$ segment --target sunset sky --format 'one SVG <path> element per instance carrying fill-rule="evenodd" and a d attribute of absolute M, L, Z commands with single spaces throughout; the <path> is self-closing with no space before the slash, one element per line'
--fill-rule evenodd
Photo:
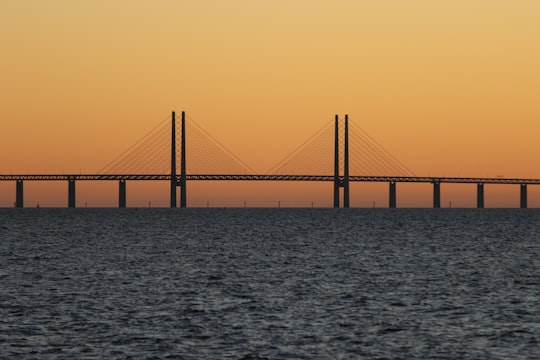
<path fill-rule="evenodd" d="M 257 172 L 264 173 L 337 114 L 346 114 L 417 175 L 434 176 L 511 177 L 540 178 L 540 20 L 539 0 L 425 0 L 329 1 L 315 0 L 259 1 L 248 0 L 218 1 L 191 0 L 177 1 L 25 1 L 5 0 L 0 2 L 0 173 L 95 173 L 174 111 L 186 113 Z M 260 206 L 312 206 L 332 206 L 332 183 L 188 183 L 189 206 Z M 66 206 L 67 183 L 25 183 L 25 206 Z M 148 184 L 128 182 L 128 206 L 168 206 L 168 183 Z M 116 206 L 117 183 L 81 183 L 77 183 L 77 206 Z M 351 191 L 352 206 L 387 206 L 387 184 L 353 184 Z M 442 185 L 442 205 L 474 207 L 476 198 L 474 185 Z M 398 184 L 398 206 L 431 206 L 431 186 Z M 486 186 L 486 206 L 519 206 L 519 190 L 516 186 Z M 14 205 L 15 183 L 0 183 L 0 208 Z M 540 188 L 529 187 L 529 206 L 540 207 Z"/>

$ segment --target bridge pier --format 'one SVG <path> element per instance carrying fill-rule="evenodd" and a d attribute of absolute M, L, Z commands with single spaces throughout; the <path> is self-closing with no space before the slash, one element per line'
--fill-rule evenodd
<path fill-rule="evenodd" d="M 527 208 L 527 184 L 521 184 L 520 187 L 520 208 Z"/>
<path fill-rule="evenodd" d="M 76 204 L 76 183 L 74 179 L 70 178 L 68 181 L 68 207 L 71 208 L 75 208 Z"/>
<path fill-rule="evenodd" d="M 477 183 L 477 208 L 484 208 L 484 184 L 482 183 Z"/>
<path fill-rule="evenodd" d="M 17 180 L 16 183 L 16 199 L 15 206 L 18 208 L 23 208 L 24 204 L 24 184 L 23 180 Z"/>
<path fill-rule="evenodd" d="M 334 208 L 339 208 L 340 206 L 340 193 L 339 188 L 340 190 L 339 182 L 334 182 Z"/>
<path fill-rule="evenodd" d="M 393 181 L 392 180 L 389 184 L 389 208 L 396 208 L 397 203 L 396 200 L 396 183 Z"/>
<path fill-rule="evenodd" d="M 119 208 L 125 208 L 126 206 L 126 181 L 124 180 L 120 180 L 119 183 L 119 200 L 118 204 Z"/>
<path fill-rule="evenodd" d="M 433 208 L 440 208 L 440 182 L 438 181 L 434 181 L 433 184 Z"/>

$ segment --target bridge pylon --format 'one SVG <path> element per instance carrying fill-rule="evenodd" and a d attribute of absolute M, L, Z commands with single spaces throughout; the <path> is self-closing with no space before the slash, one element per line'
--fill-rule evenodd
<path fill-rule="evenodd" d="M 181 187 L 180 204 L 181 208 L 187 208 L 187 202 L 186 179 L 186 128 L 185 113 L 186 112 L 182 111 L 181 124 L 181 165 L 180 182 L 179 186 Z"/>
<path fill-rule="evenodd" d="M 172 112 L 171 133 L 171 178 L 170 183 L 171 187 L 170 200 L 170 208 L 177 208 L 177 187 L 180 187 L 180 207 L 185 208 L 187 204 L 186 179 L 186 152 L 185 119 L 185 112 L 182 110 L 181 117 L 181 153 L 180 174 L 177 173 L 176 140 L 176 115 L 174 111 Z"/>
<path fill-rule="evenodd" d="M 340 208 L 340 188 L 343 188 L 343 208 L 349 208 L 350 204 L 349 170 L 349 145 L 348 122 L 348 114 L 345 115 L 344 128 L 343 166 L 343 176 L 340 175 L 340 159 L 341 161 L 340 152 L 339 117 L 336 113 L 335 118 L 335 125 L 334 170 L 334 208 Z"/>
<path fill-rule="evenodd" d="M 177 206 L 176 198 L 177 190 L 176 192 L 177 182 L 177 177 L 176 172 L 177 174 L 176 157 L 176 120 L 175 111 L 172 112 L 171 131 L 171 164 L 170 195 L 170 208 L 176 208 Z"/>

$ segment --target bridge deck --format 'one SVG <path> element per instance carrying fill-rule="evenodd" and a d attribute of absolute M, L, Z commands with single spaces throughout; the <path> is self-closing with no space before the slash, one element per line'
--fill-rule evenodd
<path fill-rule="evenodd" d="M 131 180 L 144 181 L 170 181 L 172 176 L 165 174 L 0 174 L 0 181 L 66 181 L 70 180 L 81 181 L 110 181 Z M 514 178 L 504 178 L 498 177 L 494 178 L 456 177 L 432 177 L 410 176 L 349 176 L 349 182 L 391 182 L 422 183 L 463 183 L 506 184 L 540 184 L 540 179 Z M 298 181 L 310 181 L 317 182 L 324 181 L 329 182 L 334 181 L 334 176 L 330 175 L 268 175 L 246 174 L 191 174 L 185 176 L 188 181 Z M 342 175 L 339 179 L 343 180 Z"/>

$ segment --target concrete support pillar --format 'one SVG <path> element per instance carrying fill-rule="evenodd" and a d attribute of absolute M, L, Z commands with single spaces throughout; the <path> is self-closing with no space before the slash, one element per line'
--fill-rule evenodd
<path fill-rule="evenodd" d="M 71 178 L 68 181 L 68 207 L 71 208 L 75 208 L 76 204 L 76 184 L 75 179 Z"/>
<path fill-rule="evenodd" d="M 16 199 L 15 206 L 18 208 L 23 208 L 24 204 L 24 184 L 23 180 L 17 180 L 16 183 Z"/>
<path fill-rule="evenodd" d="M 520 208 L 527 208 L 527 184 L 521 184 L 520 187 Z"/>
<path fill-rule="evenodd" d="M 438 181 L 434 181 L 433 184 L 433 208 L 440 208 L 440 182 Z"/>
<path fill-rule="evenodd" d="M 397 203 L 396 200 L 396 183 L 392 181 L 392 182 L 389 183 L 389 208 L 396 208 Z"/>
<path fill-rule="evenodd" d="M 119 208 L 125 208 L 126 206 L 126 181 L 124 180 L 120 180 L 119 183 Z"/>
<path fill-rule="evenodd" d="M 340 191 L 339 180 L 336 181 L 338 182 L 334 181 L 334 208 L 339 208 L 340 206 Z"/>
<path fill-rule="evenodd" d="M 484 208 L 484 184 L 482 183 L 477 183 L 477 208 Z"/>

